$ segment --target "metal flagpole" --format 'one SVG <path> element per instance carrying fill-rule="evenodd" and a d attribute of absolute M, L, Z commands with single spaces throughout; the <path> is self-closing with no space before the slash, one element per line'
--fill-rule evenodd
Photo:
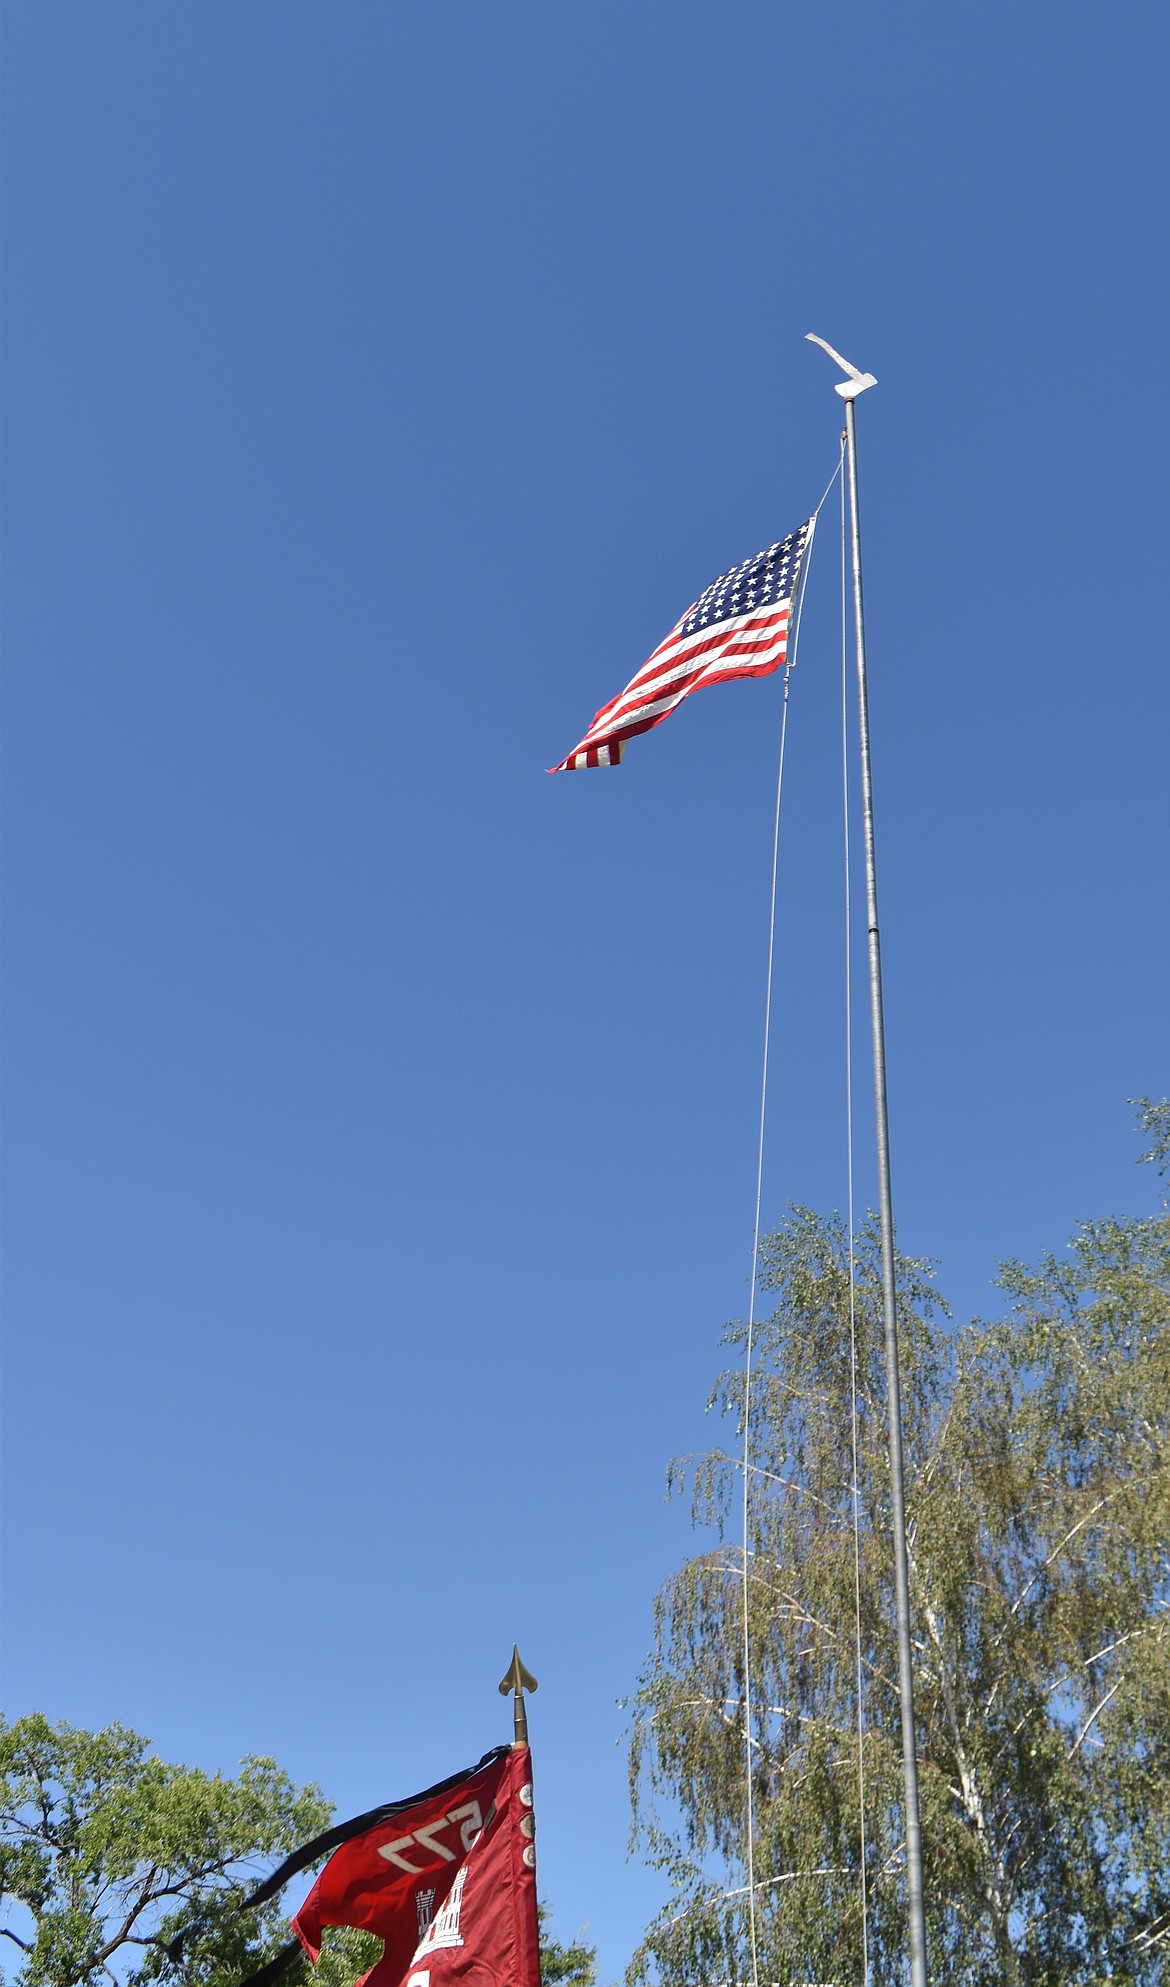
<path fill-rule="evenodd" d="M 846 403 L 846 443 L 848 459 L 866 881 L 877 1144 L 885 1356 L 887 1383 L 897 1642 L 904 1778 L 909 1935 L 912 1987 L 927 1987 L 921 1831 L 914 1714 L 907 1540 L 905 1517 L 902 1434 L 883 1007 L 875 859 L 854 399 L 877 382 L 872 374 L 860 372 L 824 341 L 811 332 L 807 337 L 830 355 L 848 377 L 834 389 Z"/>

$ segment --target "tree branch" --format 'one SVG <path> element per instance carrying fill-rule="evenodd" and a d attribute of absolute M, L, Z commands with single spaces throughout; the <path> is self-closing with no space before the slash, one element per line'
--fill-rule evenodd
<path fill-rule="evenodd" d="M 1043 1694 L 1045 1699 L 1050 1698 L 1096 1663 L 1131 1641 L 1151 1633 L 1160 1634 L 1164 1626 L 1159 1620 L 1143 1623 L 1094 1652 L 1073 1670 L 1067 1672 L 1046 1688 Z M 1032 1705 L 1006 1736 L 997 1751 L 993 1765 L 1001 1759 L 1008 1744 L 1017 1739 L 1030 1719 L 1036 1716 L 1038 1707 Z M 986 1702 L 990 1708 L 991 1697 Z"/>
<path fill-rule="evenodd" d="M 1073 1759 L 1098 1717 L 1121 1687 L 1124 1677 L 1119 1677 L 1117 1681 L 1095 1707 L 1083 1727 L 1070 1751 L 1069 1758 Z"/>
<path fill-rule="evenodd" d="M 1015 1601 L 1009 1611 L 1009 1620 L 1013 1619 L 1036 1584 L 1081 1529 L 1121 1493 L 1119 1488 L 1102 1498 L 1086 1513 L 1076 1523 L 1042 1563 Z M 1006 1623 L 1005 1628 L 994 1640 L 993 1646 L 998 1646 L 1006 1629 Z"/>
<path fill-rule="evenodd" d="M 938 1619 L 918 1579 L 916 1583 L 929 1635 L 938 1657 L 940 1684 L 947 1721 L 951 1728 L 957 1766 L 962 1792 L 962 1804 L 975 1833 L 984 1865 L 984 1897 L 992 1919 L 997 1947 L 1009 1978 L 1018 1981 L 1018 1965 L 1009 1930 L 1010 1910 L 1006 1872 L 1002 1860 L 993 1850 L 982 1797 L 965 1749 L 952 1680 L 943 1647 Z"/>

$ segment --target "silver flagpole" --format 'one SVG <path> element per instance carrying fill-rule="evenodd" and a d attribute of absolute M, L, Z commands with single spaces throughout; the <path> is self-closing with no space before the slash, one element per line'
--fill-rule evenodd
<path fill-rule="evenodd" d="M 874 376 L 857 370 L 815 333 L 806 335 L 832 357 L 848 377 L 834 389 L 845 401 L 852 540 L 852 558 L 868 928 L 868 943 L 875 1093 L 885 1355 L 887 1382 L 897 1641 L 904 1776 L 909 1938 L 912 1987 L 927 1987 L 921 1829 L 914 1716 L 907 1538 L 906 1532 L 892 1202 L 888 1125 L 885 1046 L 872 793 L 854 402 L 857 396 L 876 383 Z"/>

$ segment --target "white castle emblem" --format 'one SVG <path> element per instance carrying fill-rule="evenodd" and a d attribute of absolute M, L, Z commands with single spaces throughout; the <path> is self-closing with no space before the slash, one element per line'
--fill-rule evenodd
<path fill-rule="evenodd" d="M 468 1867 L 464 1865 L 457 1872 L 448 1895 L 418 1944 L 412 1963 L 416 1963 L 430 1953 L 440 1949 L 461 1947 L 463 1943 L 460 1930 L 461 1899 Z"/>

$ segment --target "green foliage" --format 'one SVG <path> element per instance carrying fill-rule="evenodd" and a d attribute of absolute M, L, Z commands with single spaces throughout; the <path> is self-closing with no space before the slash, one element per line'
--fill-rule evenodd
<path fill-rule="evenodd" d="M 0 1719 L 0 1893 L 6 1910 L 2 1934 L 18 1958 L 17 1987 L 97 1987 L 98 1982 L 180 1983 L 190 1987 L 242 1977 L 269 1958 L 289 1937 L 278 1900 L 247 1914 L 237 1909 L 263 1868 L 324 1828 L 330 1811 L 315 1787 L 299 1789 L 268 1759 L 247 1759 L 235 1780 L 165 1763 L 149 1752 L 149 1742 L 118 1725 L 89 1734 L 34 1714 L 12 1722 Z"/>
<path fill-rule="evenodd" d="M 353 1928 L 327 1928 L 324 1934 L 319 1961 L 315 1971 L 304 1958 L 284 1977 L 283 1987 L 309 1987 L 309 1983 L 315 1983 L 315 1987 L 351 1987 L 376 1965 L 383 1953 L 383 1942 L 374 1934 Z"/>
<path fill-rule="evenodd" d="M 1106 1979 L 1152 1987 L 1165 1978 L 1170 1932 L 1170 1219 L 1088 1223 L 1063 1257 L 1002 1269 L 1006 1316 L 953 1332 L 927 1265 L 901 1260 L 898 1276 L 918 1729 L 931 1978 L 960 1987 L 1085 1987 Z M 759 1978 L 769 1982 L 863 1983 L 859 1796 L 863 1776 L 870 1979 L 876 1987 L 905 1978 L 901 1762 L 893 1615 L 878 1236 L 870 1224 L 855 1249 L 858 1529 L 854 1548 L 849 1260 L 842 1224 L 798 1209 L 767 1245 L 764 1270 L 777 1307 L 756 1335 L 750 1417 L 748 1633 L 751 1647 L 754 1838 Z M 715 1542 L 681 1569 L 657 1599 L 656 1644 L 636 1696 L 630 1761 L 636 1830 L 673 1891 L 630 1966 L 631 1983 L 739 1982 L 750 1978 L 745 1865 L 743 1594 L 739 1528 L 743 1480 L 737 1457 L 717 1450 L 675 1469 Z M 715 1387 L 711 1403 L 743 1424 L 742 1357 Z M 1155 1140 L 1170 1114 L 1144 1105 Z M 742 1356 L 743 1327 L 726 1336 Z"/>
<path fill-rule="evenodd" d="M 268 1867 L 327 1826 L 331 1811 L 315 1787 L 299 1789 L 268 1759 L 247 1759 L 237 1780 L 165 1764 L 149 1751 L 149 1742 L 117 1724 L 92 1735 L 36 1714 L 11 1722 L 0 1717 L 0 1934 L 18 1956 L 14 1987 L 148 1987 L 219 1987 L 242 1979 L 272 1958 L 291 1937 L 280 1899 L 242 1913 L 238 1907 Z M 329 1928 L 315 1972 L 300 1958 L 283 1978 L 293 1987 L 350 1987 L 381 1959 L 382 1940 L 355 1929 Z M 595 1987 L 595 1949 L 580 1942 L 567 1947 L 551 1936 L 541 1904 L 541 1962 L 545 1987 Z"/>
<path fill-rule="evenodd" d="M 543 1901 L 538 1907 L 540 1938 L 540 1959 L 542 1987 L 596 1987 L 596 1948 L 579 1941 L 567 1946 L 553 1937 L 549 1929 L 550 1909 Z"/>
<path fill-rule="evenodd" d="M 1170 1169 L 1170 1099 L 1154 1100 L 1144 1097 L 1131 1100 L 1138 1113 L 1138 1122 L 1140 1133 L 1151 1141 L 1138 1162 L 1155 1164 L 1160 1175 L 1164 1177 Z"/>

